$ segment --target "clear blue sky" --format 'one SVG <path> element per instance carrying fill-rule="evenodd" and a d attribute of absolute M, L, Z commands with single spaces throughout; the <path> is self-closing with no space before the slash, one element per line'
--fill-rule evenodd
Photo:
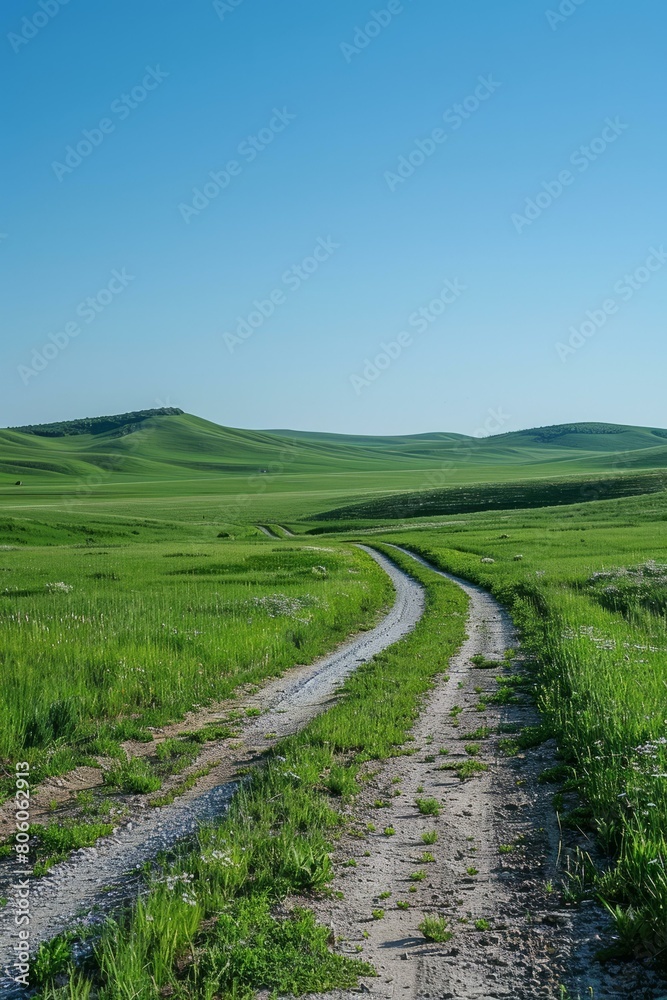
<path fill-rule="evenodd" d="M 5 99 L 0 226 L 1 321 L 0 426 L 172 405 L 228 425 L 373 433 L 480 430 L 491 411 L 501 411 L 502 430 L 584 419 L 665 426 L 665 289 L 667 281 L 667 203 L 664 196 L 667 9 L 662 1 L 574 0 L 553 1 L 350 0 L 98 0 L 7 0 L 0 15 L 0 83 Z M 269 315 L 242 327 L 257 299 Z M 394 355 L 367 369 L 386 343 Z"/>

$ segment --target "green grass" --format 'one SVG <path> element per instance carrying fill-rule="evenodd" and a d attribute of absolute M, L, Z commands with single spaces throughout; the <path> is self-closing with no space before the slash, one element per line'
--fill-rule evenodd
<path fill-rule="evenodd" d="M 417 798 L 416 801 L 417 808 L 422 815 L 439 816 L 441 809 L 441 804 L 434 798 Z"/>
<path fill-rule="evenodd" d="M 161 796 L 154 797 L 149 803 L 152 807 L 158 808 L 172 803 L 176 799 L 195 786 L 198 780 L 210 773 L 211 766 L 205 766 L 196 770 L 169 792 Z"/>
<path fill-rule="evenodd" d="M 159 726 L 196 706 L 230 697 L 239 685 L 262 682 L 298 662 L 307 663 L 359 628 L 372 625 L 380 609 L 391 601 L 391 587 L 385 574 L 363 553 L 351 546 L 330 545 L 325 552 L 284 542 L 278 547 L 269 542 L 217 543 L 181 548 L 173 543 L 147 546 L 34 548 L 0 552 L 0 663 L 4 681 L 0 689 L 0 758 L 29 760 L 34 779 L 64 771 L 97 755 L 121 757 L 119 742 L 129 738 L 153 739 L 146 726 Z M 171 743 L 158 749 L 158 756 L 179 750 L 185 763 L 188 747 Z"/>
<path fill-rule="evenodd" d="M 489 770 L 489 765 L 473 759 L 471 759 L 461 762 L 441 765 L 440 770 L 453 770 L 462 782 L 468 780 L 476 775 Z"/>
<path fill-rule="evenodd" d="M 115 766 L 104 774 L 104 782 L 109 788 L 117 790 L 127 794 L 144 794 L 156 791 L 162 786 L 162 780 L 154 771 L 148 761 L 139 757 L 135 757 Z"/>
<path fill-rule="evenodd" d="M 452 939 L 453 933 L 448 930 L 448 922 L 445 917 L 431 916 L 426 916 L 420 923 L 418 928 L 426 940 L 435 943 L 444 943 Z"/>
<path fill-rule="evenodd" d="M 100 837 L 107 836 L 113 831 L 113 825 L 108 823 L 68 821 L 64 823 L 53 823 L 46 826 L 35 824 L 31 826 L 30 831 L 35 838 L 36 860 L 33 869 L 33 876 L 44 875 L 53 865 L 66 858 L 72 852 L 79 849 L 93 846 Z"/>

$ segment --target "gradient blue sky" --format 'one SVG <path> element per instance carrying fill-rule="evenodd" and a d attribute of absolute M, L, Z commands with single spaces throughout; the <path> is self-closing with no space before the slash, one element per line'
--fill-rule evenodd
<path fill-rule="evenodd" d="M 547 0 L 466 0 L 403 0 L 402 9 L 357 53 L 342 49 L 388 0 L 237 0 L 218 11 L 210 0 L 69 0 L 41 27 L 38 0 L 7 0 L 0 15 L 0 84 L 6 96 L 0 236 L 1 311 L 0 426 L 117 412 L 168 404 L 232 426 L 383 433 L 443 430 L 473 433 L 498 409 L 503 430 L 575 420 L 599 420 L 665 426 L 665 288 L 667 265 L 657 255 L 629 293 L 624 282 L 667 237 L 667 204 L 664 197 L 667 8 L 661 0 L 585 0 L 558 21 L 546 15 L 560 6 Z M 242 165 L 225 190 L 187 223 L 179 206 L 231 159 Z M 438 126 L 448 137 L 405 182 L 390 190 L 385 174 Z M 223 336 L 276 288 L 284 295 L 272 316 L 231 353 Z M 519 234 L 511 218 L 566 168 L 573 182 Z M 448 278 L 467 288 L 422 334 L 407 325 L 409 316 L 434 299 Z M 404 330 L 414 340 L 373 382 L 355 389 L 350 378 Z M 106 117 L 114 128 L 77 168 L 58 179 L 53 165 Z M 107 286 L 114 268 L 134 278 L 90 324 L 77 313 L 78 304 Z M 296 117 L 249 163 L 238 144 L 269 125 L 276 107 Z M 556 347 L 610 298 L 614 307 L 603 326 L 562 360 Z M 298 289 L 282 275 L 309 255 L 320 238 L 340 245 Z M 480 75 L 501 85 L 459 126 L 442 114 L 475 92 Z M 81 331 L 35 375 L 25 375 L 37 352 L 74 321 Z M 135 107 L 119 114 L 117 102 L 155 66 L 168 76 Z M 620 123 L 620 135 L 583 170 L 576 150 L 602 135 L 607 118 Z"/>

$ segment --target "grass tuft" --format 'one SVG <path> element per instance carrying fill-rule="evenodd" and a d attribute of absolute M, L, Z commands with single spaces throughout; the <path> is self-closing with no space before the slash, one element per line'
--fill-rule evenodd
<path fill-rule="evenodd" d="M 445 917 L 437 916 L 427 916 L 419 923 L 418 928 L 426 940 L 435 943 L 445 943 L 452 939 L 453 934 L 448 928 L 448 922 Z"/>

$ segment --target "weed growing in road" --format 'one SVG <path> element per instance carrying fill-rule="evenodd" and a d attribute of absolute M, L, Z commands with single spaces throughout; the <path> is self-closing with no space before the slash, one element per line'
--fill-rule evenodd
<path fill-rule="evenodd" d="M 39 986 L 45 985 L 68 970 L 72 957 L 72 944 L 74 939 L 74 935 L 64 934 L 52 941 L 41 944 L 35 957 L 32 967 L 32 984 Z"/>
<path fill-rule="evenodd" d="M 453 933 L 448 930 L 448 922 L 445 917 L 431 916 L 427 916 L 419 923 L 418 928 L 426 940 L 436 943 L 445 943 L 453 938 Z"/>
<path fill-rule="evenodd" d="M 478 669 L 497 669 L 502 666 L 501 662 L 487 657 L 483 654 L 475 654 L 470 659 L 471 664 Z"/>
<path fill-rule="evenodd" d="M 482 726 L 467 734 L 463 734 L 460 738 L 462 740 L 468 740 L 475 741 L 488 739 L 493 733 L 493 729 L 487 726 Z"/>
<path fill-rule="evenodd" d="M 419 812 L 423 815 L 439 816 L 441 811 L 441 804 L 434 798 L 417 798 L 415 801 Z"/>
<path fill-rule="evenodd" d="M 457 776 L 462 782 L 470 779 L 476 775 L 485 772 L 489 770 L 489 765 L 474 759 L 470 759 L 462 762 L 446 764 L 440 766 L 440 770 L 450 770 L 455 772 Z"/>

